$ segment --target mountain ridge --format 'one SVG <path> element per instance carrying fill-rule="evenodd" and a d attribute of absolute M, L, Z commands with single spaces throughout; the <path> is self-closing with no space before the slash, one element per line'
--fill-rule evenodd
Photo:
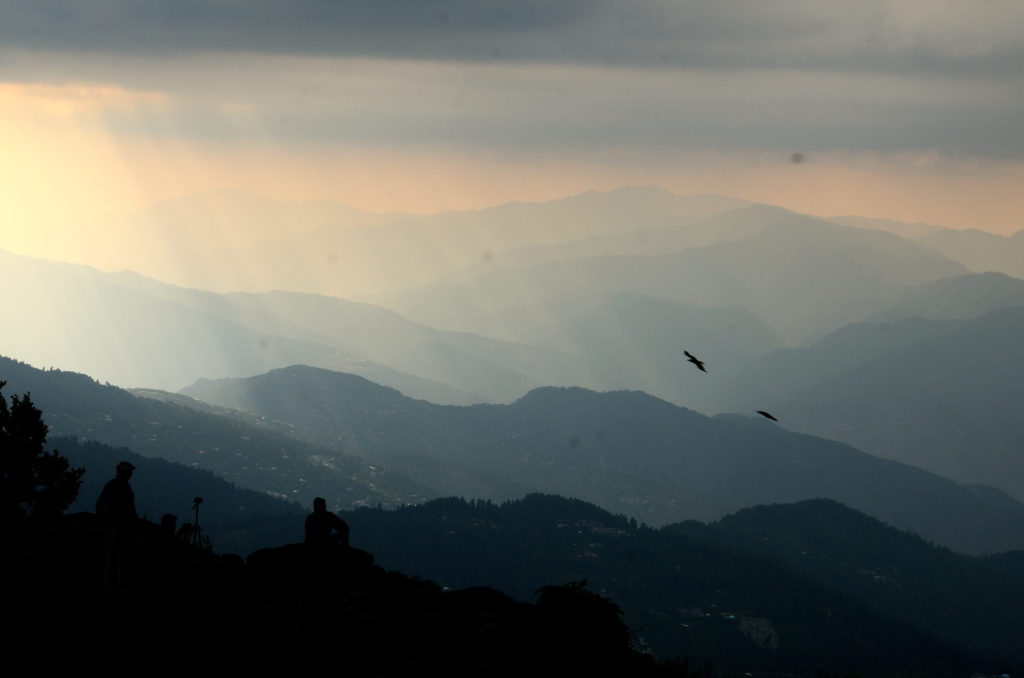
<path fill-rule="evenodd" d="M 673 522 L 672 515 L 710 520 L 747 505 L 830 496 L 846 504 L 967 551 L 979 551 L 978 534 L 964 522 L 967 514 L 988 513 L 986 532 L 1002 523 L 1006 547 L 982 547 L 981 551 L 1007 550 L 1024 539 L 1024 521 L 1014 527 L 995 518 L 1024 513 L 1024 507 L 1000 492 L 960 486 L 919 469 L 880 459 L 836 442 L 789 432 L 762 420 L 736 423 L 720 418 L 712 419 L 641 392 L 620 391 L 601 393 L 579 388 L 551 387 L 536 389 L 510 405 L 438 406 L 380 390 L 367 382 L 359 385 L 385 397 L 380 404 L 353 394 L 345 385 L 351 379 L 313 368 L 295 368 L 241 380 L 225 380 L 185 392 L 224 407 L 242 407 L 243 399 L 252 415 L 284 418 L 321 445 L 341 437 L 387 467 L 412 458 L 432 460 L 435 475 L 420 480 L 443 494 L 461 494 L 456 479 L 468 470 L 516 481 L 516 486 L 478 497 L 496 500 L 510 499 L 524 489 L 575 496 L 654 524 Z M 950 498 L 944 509 L 925 497 L 931 491 Z M 315 392 L 316 397 L 296 408 L 296 393 Z M 456 464 L 461 471 L 449 478 L 443 471 L 445 464 Z M 326 422 L 320 429 L 311 428 L 309 421 Z"/>
<path fill-rule="evenodd" d="M 809 347 L 770 354 L 754 361 L 746 374 L 723 391 L 715 406 L 724 409 L 750 407 L 770 394 L 778 404 L 775 408 L 796 429 L 842 440 L 868 452 L 920 466 L 962 482 L 987 482 L 1019 497 L 1024 496 L 1018 450 L 1024 437 L 1015 408 L 1023 396 L 1024 365 L 1018 347 L 1024 338 L 1024 306 L 1006 306 L 975 317 L 946 319 L 912 318 L 852 324 Z"/>

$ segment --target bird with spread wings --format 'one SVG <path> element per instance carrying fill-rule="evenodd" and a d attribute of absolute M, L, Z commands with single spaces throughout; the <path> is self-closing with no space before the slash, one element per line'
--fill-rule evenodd
<path fill-rule="evenodd" d="M 687 356 L 688 362 L 692 363 L 701 371 L 706 373 L 705 363 L 697 358 L 686 350 L 684 350 L 684 354 Z"/>

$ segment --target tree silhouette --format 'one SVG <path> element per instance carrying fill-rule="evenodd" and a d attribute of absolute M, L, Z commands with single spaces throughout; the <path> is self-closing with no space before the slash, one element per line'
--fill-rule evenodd
<path fill-rule="evenodd" d="M 55 451 L 47 453 L 44 449 L 48 428 L 42 419 L 41 411 L 33 405 L 28 392 L 21 397 L 13 396 L 9 407 L 1 391 L 7 382 L 0 381 L 0 521 L 4 522 L 26 518 L 48 518 L 61 514 L 77 496 L 84 468 L 70 469 L 68 460 Z"/>

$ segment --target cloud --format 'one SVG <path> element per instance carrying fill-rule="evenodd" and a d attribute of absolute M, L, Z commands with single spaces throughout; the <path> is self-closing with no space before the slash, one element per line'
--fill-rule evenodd
<path fill-rule="evenodd" d="M 777 2 L 653 0 L 350 0 L 167 0 L 148 2 L 111 0 L 0 0 L 0 43 L 6 47 L 65 53 L 100 52 L 147 57 L 178 57 L 201 53 L 236 53 L 483 62 L 494 61 L 565 63 L 663 68 L 738 69 L 755 67 L 806 70 L 855 70 L 972 75 L 1013 74 L 1024 64 L 1024 4 L 1004 1 L 934 0 L 927 2 L 868 1 L 853 3 L 822 3 L 815 0 L 781 0 Z"/>
<path fill-rule="evenodd" d="M 128 138 L 175 138 L 226 145 L 267 141 L 306 146 L 440 148 L 513 153 L 621 151 L 626 148 L 652 156 L 706 149 L 801 152 L 840 150 L 890 152 L 938 150 L 952 156 L 1024 157 L 1024 136 L 1016 133 L 1024 110 L 1021 92 L 998 81 L 911 79 L 881 74 L 844 74 L 759 70 L 704 71 L 642 70 L 574 65 L 444 63 L 389 60 L 347 60 L 245 56 L 163 61 L 135 75 L 135 86 L 116 98 L 98 96 L 104 89 L 71 91 L 78 98 L 62 106 L 77 113 L 67 124 Z M 162 84 L 160 94 L 144 90 L 155 82 Z"/>
<path fill-rule="evenodd" d="M 953 156 L 1023 157 L 1019 120 L 1024 119 L 1024 3 L 964 0 L 824 2 L 809 0 L 691 2 L 684 0 L 243 0 L 0 0 L 0 81 L 110 85 L 139 95 L 137 101 L 101 102 L 72 123 L 122 137 L 178 138 L 199 143 L 240 144 L 266 141 L 293 144 L 518 152 L 579 153 L 623 150 L 662 155 L 698 150 L 800 151 L 938 152 Z"/>

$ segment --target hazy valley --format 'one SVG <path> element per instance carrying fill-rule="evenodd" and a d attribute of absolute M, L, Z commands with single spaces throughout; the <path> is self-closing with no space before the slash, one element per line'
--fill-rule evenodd
<path fill-rule="evenodd" d="M 209 529 L 219 547 L 242 553 L 300 538 L 301 515 L 319 495 L 352 524 L 354 540 L 388 566 L 451 586 L 494 586 L 520 599 L 553 580 L 586 578 L 622 607 L 660 657 L 682 654 L 773 671 L 824 666 L 825 657 L 800 657 L 800 646 L 846 647 L 858 633 L 929 634 L 952 643 L 946 666 L 983 660 L 1021 665 L 1012 601 L 1019 600 L 1019 554 L 1024 548 L 1024 433 L 1017 411 L 1024 400 L 1024 283 L 1012 267 L 980 246 L 960 257 L 939 242 L 961 236 L 936 227 L 848 217 L 829 220 L 718 196 L 679 197 L 656 188 L 636 188 L 429 217 L 366 214 L 333 203 L 279 204 L 244 194 L 218 194 L 162 205 L 122 224 L 141 243 L 174 240 L 118 272 L 0 252 L 5 327 L 0 342 L 0 376 L 6 396 L 28 392 L 42 412 L 55 447 L 89 469 L 75 509 L 88 510 L 115 458 L 138 454 L 140 511 L 153 519 L 171 502 L 181 511 L 195 493 L 225 498 L 209 504 Z M 497 527 L 524 504 L 552 536 L 552 555 L 527 555 L 518 527 Z M 873 635 L 868 653 L 833 654 L 833 668 L 874 672 L 894 650 Z M 753 571 L 766 588 L 786 581 L 810 607 L 798 612 L 740 582 Z M 537 494 L 587 501 L 577 532 L 590 541 L 556 539 L 575 508 Z M 969 568 L 974 594 L 941 599 L 957 568 Z M 213 204 L 219 247 L 201 246 L 202 212 Z M 843 625 L 822 630 L 813 610 L 843 610 Z M 643 582 L 687 580 L 685 592 L 663 582 L 657 595 Z M 934 581 L 909 570 L 913 561 L 927 562 Z M 500 564 L 509 558 L 531 565 L 518 575 Z M 684 348 L 704 361 L 706 373 L 685 359 Z M 998 607 L 993 625 L 972 623 Z M 742 567 L 720 567 L 734 552 Z M 681 639 L 668 626 L 691 628 Z"/>

